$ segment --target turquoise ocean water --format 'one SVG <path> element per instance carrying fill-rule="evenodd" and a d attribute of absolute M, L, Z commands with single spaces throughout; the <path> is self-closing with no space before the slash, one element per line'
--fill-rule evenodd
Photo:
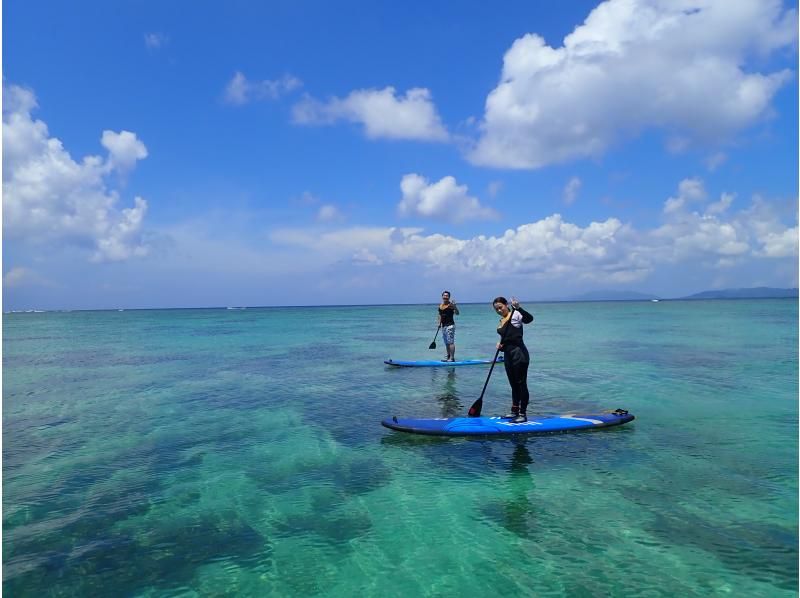
<path fill-rule="evenodd" d="M 389 431 L 378 422 L 388 415 L 460 416 L 479 395 L 489 368 L 407 369 L 384 367 L 382 359 L 441 359 L 444 345 L 428 351 L 435 329 L 435 306 L 399 306 L 126 311 L 8 314 L 3 317 L 3 588 L 8 596 L 723 596 L 796 596 L 798 588 L 798 308 L 796 300 L 527 304 L 537 319 L 525 332 L 533 360 L 529 376 L 533 413 L 627 409 L 637 416 L 633 423 L 618 428 L 553 436 L 467 439 L 422 437 Z M 486 358 L 494 354 L 496 317 L 487 305 L 462 305 L 457 322 L 457 357 Z M 484 415 L 504 413 L 511 400 L 502 368 L 493 373 L 484 401 Z"/>

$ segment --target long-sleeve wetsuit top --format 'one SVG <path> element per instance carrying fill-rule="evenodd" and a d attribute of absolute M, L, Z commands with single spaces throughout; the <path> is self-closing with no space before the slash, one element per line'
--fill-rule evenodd
<path fill-rule="evenodd" d="M 455 309 L 452 304 L 446 304 L 448 305 L 441 304 L 438 310 L 440 318 L 441 326 L 444 327 L 454 325 L 454 319 Z"/>
<path fill-rule="evenodd" d="M 504 351 L 513 347 L 525 347 L 523 340 L 523 324 L 527 324 L 533 321 L 534 316 L 519 306 L 510 315 L 510 317 L 503 319 L 498 327 L 497 331 L 501 338 L 501 350 Z"/>

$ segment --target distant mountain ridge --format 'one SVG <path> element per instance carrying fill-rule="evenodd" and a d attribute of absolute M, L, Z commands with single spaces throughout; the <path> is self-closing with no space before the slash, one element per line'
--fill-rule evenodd
<path fill-rule="evenodd" d="M 683 297 L 683 299 L 724 299 L 747 298 L 798 298 L 798 288 L 783 288 L 761 287 L 754 288 L 733 288 L 717 290 L 710 290 Z"/>
<path fill-rule="evenodd" d="M 671 298 L 681 300 L 710 299 L 733 299 L 756 298 L 798 298 L 798 288 L 786 288 L 756 287 L 754 288 L 733 288 L 705 291 L 687 296 Z M 665 298 L 657 295 L 630 291 L 598 290 L 562 299 L 564 301 L 633 301 L 660 300 Z"/>

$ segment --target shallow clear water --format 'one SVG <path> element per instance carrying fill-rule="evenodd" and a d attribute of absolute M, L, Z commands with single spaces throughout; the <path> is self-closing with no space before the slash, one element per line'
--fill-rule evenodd
<path fill-rule="evenodd" d="M 3 319 L 3 589 L 13 596 L 359 595 L 658 596 L 695 595 L 796 596 L 798 587 L 798 313 L 796 300 L 570 303 L 527 305 L 537 318 L 525 335 L 534 359 L 529 376 L 533 413 L 628 408 L 638 419 L 620 428 L 542 437 L 458 439 L 422 437 L 384 430 L 379 421 L 389 415 L 461 415 L 479 395 L 489 368 L 411 369 L 384 367 L 383 358 L 428 359 L 444 355 L 441 337 L 436 351 L 427 350 L 435 329 L 435 306 L 342 307 L 6 314 Z M 457 358 L 488 358 L 494 353 L 496 319 L 488 305 L 462 305 L 457 324 Z M 484 401 L 484 414 L 503 413 L 511 400 L 502 369 L 493 373 Z"/>

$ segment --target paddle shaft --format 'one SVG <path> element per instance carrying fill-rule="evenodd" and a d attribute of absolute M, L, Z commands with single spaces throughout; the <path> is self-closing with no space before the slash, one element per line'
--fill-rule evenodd
<path fill-rule="evenodd" d="M 500 348 L 498 348 L 496 352 L 493 360 L 486 380 L 480 395 L 479 400 L 482 400 L 490 378 L 495 364 L 500 352 Z"/>
<path fill-rule="evenodd" d="M 476 417 L 480 416 L 483 398 L 495 365 L 505 339 L 508 329 L 511 324 L 511 317 L 513 314 L 514 310 L 513 305 L 510 310 L 509 319 L 504 330 L 498 347 L 493 360 L 481 393 L 479 398 L 473 403 L 468 412 L 468 417 Z"/>

